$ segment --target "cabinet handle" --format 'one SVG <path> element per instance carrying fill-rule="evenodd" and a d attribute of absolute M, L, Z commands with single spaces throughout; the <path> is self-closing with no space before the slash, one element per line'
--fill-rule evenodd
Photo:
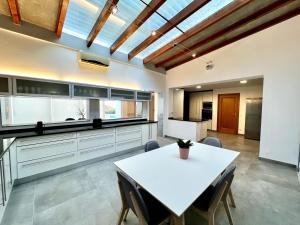
<path fill-rule="evenodd" d="M 93 140 L 97 140 L 101 138 L 115 137 L 114 136 L 113 134 L 109 134 L 111 135 L 106 135 L 94 137 L 82 139 L 79 140 L 79 142 L 85 142 Z"/>
<path fill-rule="evenodd" d="M 55 144 L 51 143 L 41 146 L 37 146 L 31 147 L 21 148 L 21 151 L 25 151 L 39 149 L 43 147 L 52 146 L 50 147 L 56 146 L 60 146 L 69 144 L 73 144 L 75 143 L 74 139 L 73 141 L 64 142 L 56 143 Z"/>
<path fill-rule="evenodd" d="M 74 153 L 66 155 L 59 157 L 57 157 L 49 159 L 43 160 L 36 162 L 25 164 L 22 165 L 22 167 L 25 167 L 32 166 L 44 163 L 55 161 L 62 159 L 71 157 L 75 155 Z"/>
<path fill-rule="evenodd" d="M 141 130 L 132 130 L 134 131 L 130 130 L 132 131 L 121 132 L 123 133 L 118 133 L 117 136 L 129 134 L 133 133 L 134 134 L 138 133 L 136 132 L 141 133 Z"/>
<path fill-rule="evenodd" d="M 114 145 L 108 145 L 110 146 L 105 146 L 97 148 L 84 151 L 80 151 L 80 154 L 85 154 L 96 151 L 99 151 L 103 149 L 108 148 L 114 147 Z"/>
<path fill-rule="evenodd" d="M 73 138 L 77 138 L 74 136 L 74 134 L 70 135 L 64 135 L 59 137 L 61 138 L 57 138 L 55 139 L 54 137 L 50 138 L 45 138 L 47 137 L 43 138 L 42 136 L 42 142 L 56 141 L 61 141 L 65 139 Z M 20 145 L 21 144 L 24 144 L 25 145 L 28 140 L 19 140 Z M 37 142 L 39 143 L 35 143 L 37 144 L 41 143 L 41 142 Z M 40 138 L 39 140 L 41 140 Z"/>

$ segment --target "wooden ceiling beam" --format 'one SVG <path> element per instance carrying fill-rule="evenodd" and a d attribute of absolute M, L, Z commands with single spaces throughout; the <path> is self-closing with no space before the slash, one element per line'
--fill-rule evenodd
<path fill-rule="evenodd" d="M 164 35 L 169 31 L 175 27 L 180 23 L 190 16 L 209 2 L 212 0 L 196 0 L 198 1 L 193 1 L 187 6 L 172 18 L 166 23 L 157 30 L 156 29 L 156 34 L 155 36 L 151 35 L 131 51 L 128 55 L 128 60 L 130 60 L 150 45 Z"/>
<path fill-rule="evenodd" d="M 166 70 L 169 70 L 192 60 L 196 58 L 198 58 L 213 51 L 223 47 L 234 42 L 263 30 L 282 22 L 300 14 L 300 7 L 298 7 L 288 12 L 265 23 L 251 29 L 234 37 L 228 39 L 221 42 L 220 43 L 202 51 L 196 53 L 197 55 L 195 58 L 191 56 L 187 58 L 166 67 Z"/>
<path fill-rule="evenodd" d="M 87 47 L 90 47 L 97 36 L 105 24 L 107 20 L 111 14 L 113 7 L 117 4 L 119 0 L 107 0 L 106 4 L 105 5 L 95 23 L 91 31 L 88 36 L 87 41 Z"/>
<path fill-rule="evenodd" d="M 55 32 L 57 37 L 60 38 L 61 36 L 64 23 L 67 11 L 68 6 L 69 4 L 69 0 L 61 0 L 60 2 L 58 15 L 57 17 L 57 21 L 56 30 Z"/>
<path fill-rule="evenodd" d="M 21 22 L 21 18 L 20 14 L 17 0 L 7 0 L 10 12 L 12 17 L 13 23 L 18 24 L 22 23 Z"/>
<path fill-rule="evenodd" d="M 110 53 L 112 54 L 138 29 L 152 14 L 156 12 L 156 11 L 162 4 L 166 2 L 166 0 L 152 0 L 146 7 L 137 17 L 127 28 L 112 45 L 110 48 Z"/>
<path fill-rule="evenodd" d="M 174 47 L 174 44 L 178 45 L 198 33 L 211 26 L 232 13 L 243 7 L 249 3 L 254 0 L 236 0 L 231 3 L 209 17 L 195 26 L 191 28 L 183 34 L 178 37 L 159 49 L 148 56 L 143 60 L 144 64 L 150 63 L 153 60 L 159 56 L 163 54 Z"/>
<path fill-rule="evenodd" d="M 290 3 L 296 1 L 294 0 L 289 0 L 283 1 L 279 0 L 279 1 L 272 2 L 272 3 L 259 10 L 248 16 L 240 20 L 238 20 L 234 23 L 229 26 L 224 28 L 217 32 L 194 44 L 194 45 L 190 46 L 163 60 L 155 64 L 156 67 L 164 67 L 164 65 L 186 54 L 190 54 L 191 55 L 199 48 L 218 38 L 239 28 L 264 16 L 267 14 L 272 12 Z"/>

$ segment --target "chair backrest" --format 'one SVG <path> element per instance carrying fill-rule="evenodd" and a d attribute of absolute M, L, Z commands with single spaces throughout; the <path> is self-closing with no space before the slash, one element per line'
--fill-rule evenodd
<path fill-rule="evenodd" d="M 156 149 L 160 148 L 160 147 L 157 141 L 152 140 L 152 141 L 147 142 L 145 146 L 145 152 L 146 152 Z"/>
<path fill-rule="evenodd" d="M 222 148 L 222 142 L 220 141 L 221 140 L 215 137 L 206 137 L 203 141 L 202 143 L 204 144 L 213 146 Z"/>
<path fill-rule="evenodd" d="M 236 168 L 236 166 L 232 166 L 225 170 L 225 171 L 221 176 L 215 186 L 213 187 L 211 197 L 209 200 L 209 205 L 211 205 L 215 200 L 218 196 L 218 195 L 224 186 L 225 185 L 227 184 L 227 186 L 225 190 L 225 192 L 228 191 L 231 184 L 234 176 L 234 172 Z"/>
<path fill-rule="evenodd" d="M 149 221 L 149 215 L 148 210 L 144 201 L 138 189 L 132 179 L 120 172 L 117 172 L 118 179 L 120 191 L 123 203 L 127 204 L 128 207 L 131 208 L 134 213 L 138 216 L 133 201 L 131 195 L 133 195 L 139 208 L 139 210 L 142 214 L 146 221 Z"/>

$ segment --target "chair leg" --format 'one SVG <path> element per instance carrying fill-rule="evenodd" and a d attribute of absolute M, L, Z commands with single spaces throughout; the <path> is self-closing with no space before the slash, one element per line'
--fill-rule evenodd
<path fill-rule="evenodd" d="M 123 219 L 123 221 L 126 221 L 129 210 L 129 208 L 127 209 L 125 209 L 125 213 Z"/>
<path fill-rule="evenodd" d="M 117 225 L 121 225 L 122 222 L 127 209 L 123 207 L 122 207 L 119 217 L 117 224 Z"/>
<path fill-rule="evenodd" d="M 223 203 L 224 203 L 225 210 L 229 221 L 230 225 L 233 225 L 233 221 L 230 210 L 227 200 L 228 199 L 224 199 Z"/>
<path fill-rule="evenodd" d="M 235 208 L 236 208 L 236 206 L 233 196 L 231 188 L 229 188 L 228 194 L 231 202 L 231 206 Z"/>

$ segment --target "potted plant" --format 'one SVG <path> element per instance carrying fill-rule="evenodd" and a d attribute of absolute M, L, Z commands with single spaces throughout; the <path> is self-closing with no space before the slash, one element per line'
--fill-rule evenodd
<path fill-rule="evenodd" d="M 179 147 L 180 157 L 182 159 L 187 159 L 189 155 L 189 149 L 191 145 L 192 147 L 193 143 L 190 141 L 192 140 L 183 141 L 185 140 L 179 139 L 178 139 L 177 143 Z"/>

